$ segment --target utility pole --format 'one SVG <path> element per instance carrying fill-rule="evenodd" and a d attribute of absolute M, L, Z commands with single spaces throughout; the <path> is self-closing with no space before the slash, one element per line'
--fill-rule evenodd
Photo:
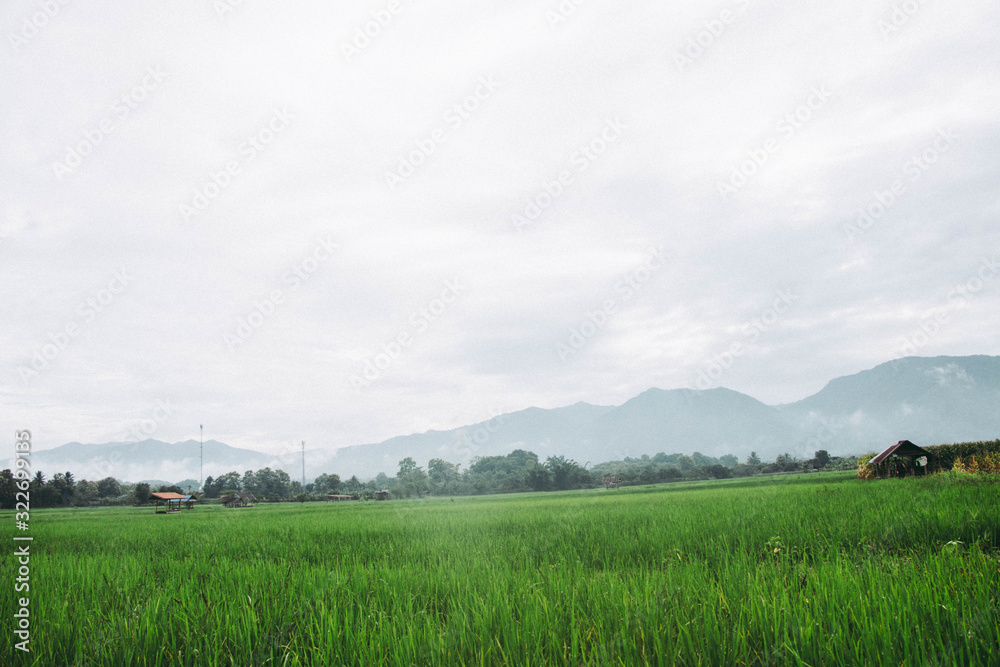
<path fill-rule="evenodd" d="M 200 488 L 203 488 L 204 479 L 203 472 L 203 425 L 201 424 L 199 425 L 200 433 Z"/>
<path fill-rule="evenodd" d="M 305 492 L 305 468 L 304 449 L 305 443 L 303 440 L 301 444 L 302 446 L 302 492 Z"/>

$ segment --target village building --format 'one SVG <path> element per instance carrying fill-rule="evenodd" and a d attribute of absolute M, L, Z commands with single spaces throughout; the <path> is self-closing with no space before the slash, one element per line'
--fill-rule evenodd
<path fill-rule="evenodd" d="M 338 494 L 327 494 L 325 498 L 327 501 L 332 502 L 347 501 L 360 500 L 360 496 L 355 494 L 356 495 Z"/>
<path fill-rule="evenodd" d="M 238 508 L 253 507 L 254 503 L 258 502 L 251 492 L 235 492 L 225 496 L 221 499 L 224 506 L 230 508 Z"/>
<path fill-rule="evenodd" d="M 933 455 L 925 449 L 921 448 L 908 440 L 900 440 L 895 444 L 887 448 L 871 459 L 868 463 L 870 467 L 884 462 L 893 457 L 907 458 L 912 459 L 915 464 L 914 473 L 921 475 L 926 473 L 928 462 Z"/>
<path fill-rule="evenodd" d="M 180 494 L 173 492 L 156 492 L 149 495 L 154 501 L 154 509 L 155 513 L 175 513 L 180 512 L 182 508 L 192 509 L 196 500 L 193 496 Z"/>

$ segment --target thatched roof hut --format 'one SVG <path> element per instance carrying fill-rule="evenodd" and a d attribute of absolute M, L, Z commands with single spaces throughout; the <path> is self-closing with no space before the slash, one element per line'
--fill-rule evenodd
<path fill-rule="evenodd" d="M 222 499 L 223 504 L 227 507 L 233 508 L 252 507 L 254 503 L 258 502 L 251 492 L 236 492 L 225 496 Z"/>

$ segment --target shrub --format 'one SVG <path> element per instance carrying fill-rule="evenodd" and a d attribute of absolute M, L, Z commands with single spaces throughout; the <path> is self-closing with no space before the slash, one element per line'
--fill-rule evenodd
<path fill-rule="evenodd" d="M 1000 452 L 989 452 L 989 453 L 956 458 L 952 467 L 956 471 L 975 474 L 992 473 L 1000 473 Z"/>

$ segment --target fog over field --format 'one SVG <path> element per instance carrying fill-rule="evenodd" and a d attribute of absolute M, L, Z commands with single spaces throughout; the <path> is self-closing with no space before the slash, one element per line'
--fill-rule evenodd
<path fill-rule="evenodd" d="M 995 3 L 720 3 L 438 2 L 344 3 L 193 1 L 129 5 L 107 12 L 78 3 L 15 1 L 0 7 L 0 285 L 0 427 L 33 430 L 36 452 L 75 442 L 191 441 L 200 436 L 273 458 L 300 447 L 320 452 L 434 430 L 447 431 L 527 409 L 628 405 L 649 390 L 731 390 L 770 408 L 823 397 L 825 384 L 904 357 L 1000 355 L 1000 189 L 1000 80 L 997 76 L 1000 9 Z M 613 455 L 655 443 L 615 441 L 597 426 L 591 441 Z"/>

